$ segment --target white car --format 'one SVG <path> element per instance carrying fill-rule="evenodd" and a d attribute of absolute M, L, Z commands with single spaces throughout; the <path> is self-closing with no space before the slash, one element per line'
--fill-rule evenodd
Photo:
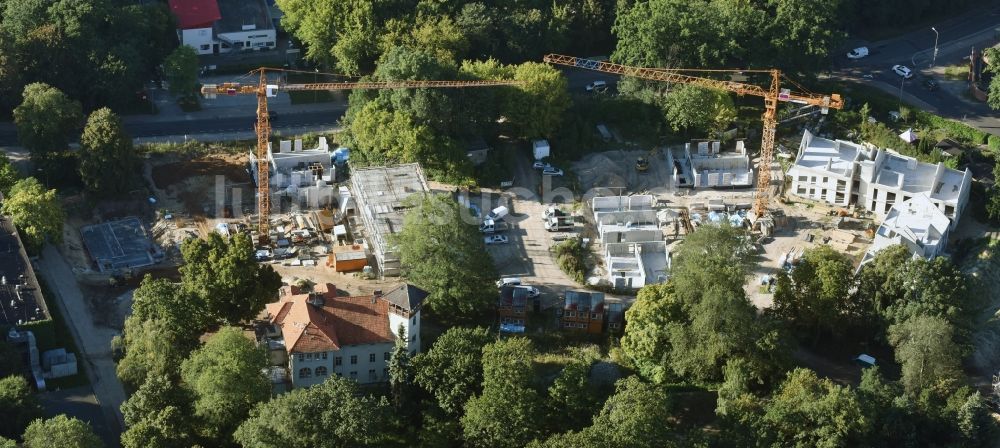
<path fill-rule="evenodd" d="M 913 74 L 910 68 L 902 65 L 893 65 L 892 69 L 896 74 L 906 79 L 912 78 Z"/>
<path fill-rule="evenodd" d="M 564 174 L 563 170 L 551 166 L 547 166 L 542 172 L 542 175 L 553 176 L 563 176 Z"/>
<path fill-rule="evenodd" d="M 540 292 L 537 288 L 530 286 L 525 285 L 521 285 L 514 287 L 518 289 L 522 289 L 527 291 L 527 297 L 530 299 L 540 296 Z"/>
<path fill-rule="evenodd" d="M 539 161 L 535 161 L 533 164 L 533 168 L 536 169 L 541 169 L 543 170 L 552 166 L 545 162 Z"/>
<path fill-rule="evenodd" d="M 607 82 L 598 80 L 600 81 L 595 81 L 588 84 L 585 88 L 587 92 L 596 92 L 600 93 L 607 90 Z"/>
<path fill-rule="evenodd" d="M 865 57 L 869 55 L 869 49 L 866 47 L 859 47 L 852 50 L 847 54 L 847 58 L 852 59 L 860 59 Z"/>
<path fill-rule="evenodd" d="M 499 288 L 506 286 L 514 286 L 521 285 L 521 279 L 518 277 L 504 277 L 506 278 L 501 278 L 496 282 L 496 286 Z"/>
<path fill-rule="evenodd" d="M 507 236 L 496 234 L 488 236 L 484 238 L 485 245 L 501 244 L 505 244 L 509 242 L 509 240 Z"/>

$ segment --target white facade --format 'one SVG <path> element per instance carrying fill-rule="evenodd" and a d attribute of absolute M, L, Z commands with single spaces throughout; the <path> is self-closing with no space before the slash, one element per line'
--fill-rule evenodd
<path fill-rule="evenodd" d="M 395 344 L 389 343 L 372 344 L 345 346 L 338 350 L 325 351 L 310 353 L 292 353 L 289 357 L 289 370 L 292 383 L 294 388 L 306 387 L 321 383 L 332 375 L 353 379 L 359 383 L 364 384 L 388 381 L 388 362 Z"/>
<path fill-rule="evenodd" d="M 819 138 L 806 131 L 803 137 L 795 163 L 785 175 L 792 181 L 788 194 L 841 206 L 857 205 L 884 218 L 895 203 L 906 201 L 922 193 L 950 220 L 952 229 L 956 225 L 968 200 L 972 177 L 970 170 L 960 171 L 947 168 L 941 162 L 936 165 L 920 162 L 913 158 L 880 149 L 845 141 Z"/>
<path fill-rule="evenodd" d="M 694 142 L 695 153 L 692 153 L 692 143 L 686 143 L 683 152 L 677 153 L 671 150 L 666 150 L 667 164 L 671 169 L 670 185 L 698 188 L 737 187 L 748 187 L 753 185 L 753 168 L 746 150 L 744 141 L 738 140 L 734 152 L 725 152 L 721 150 L 721 141 L 706 141 Z"/>
<path fill-rule="evenodd" d="M 878 252 L 888 247 L 899 244 L 904 246 L 915 257 L 930 259 L 942 255 L 947 243 L 950 227 L 950 220 L 926 194 L 920 194 L 909 200 L 895 204 L 889 212 L 877 231 L 872 245 L 861 262 L 862 266 L 873 258 Z"/>
<path fill-rule="evenodd" d="M 317 148 L 303 149 L 303 144 L 301 139 L 279 141 L 279 152 L 274 152 L 269 142 L 267 155 L 270 167 L 269 174 L 269 183 L 273 188 L 302 187 L 314 186 L 319 181 L 323 181 L 324 185 L 334 181 L 335 173 L 328 144 L 325 137 L 319 137 Z M 256 152 L 251 150 L 249 160 L 251 174 L 256 184 L 258 173 Z"/>
<path fill-rule="evenodd" d="M 179 38 L 180 42 L 191 47 L 200 55 L 212 54 L 214 52 L 213 48 L 213 44 L 219 43 L 215 41 L 213 29 L 210 27 L 205 28 L 199 28 L 178 30 Z"/>

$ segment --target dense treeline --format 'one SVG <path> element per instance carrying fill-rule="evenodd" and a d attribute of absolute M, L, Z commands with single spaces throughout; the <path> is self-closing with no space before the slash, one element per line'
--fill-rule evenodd
<path fill-rule="evenodd" d="M 129 0 L 0 0 L 0 114 L 7 115 L 18 103 L 23 88 L 29 83 L 42 82 L 58 88 L 82 104 L 86 111 L 107 105 L 118 110 L 138 102 L 137 92 L 163 58 L 176 45 L 175 20 L 164 2 L 147 2 L 141 5 Z"/>

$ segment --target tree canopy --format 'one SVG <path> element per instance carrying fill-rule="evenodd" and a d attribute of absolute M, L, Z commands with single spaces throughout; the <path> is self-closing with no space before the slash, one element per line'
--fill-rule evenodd
<path fill-rule="evenodd" d="M 127 193 L 132 186 L 139 165 L 131 139 L 125 132 L 119 117 L 106 107 L 92 112 L 88 119 L 80 140 L 81 152 L 79 165 L 80 175 L 88 190 L 100 196 L 107 197 Z"/>
<path fill-rule="evenodd" d="M 439 407 L 449 414 L 456 416 L 460 415 L 467 400 L 479 392 L 482 379 L 482 348 L 494 339 L 488 330 L 480 327 L 472 328 L 452 327 L 445 331 L 428 351 L 417 355 L 413 360 L 416 383 L 433 395 Z"/>
<path fill-rule="evenodd" d="M 541 403 L 537 392 L 531 387 L 532 377 L 532 363 L 535 351 L 531 341 L 525 338 L 512 338 L 501 340 L 483 347 L 483 393 L 467 401 L 461 421 L 465 440 L 474 446 L 487 446 L 501 448 L 523 447 L 541 434 Z"/>
<path fill-rule="evenodd" d="M 475 226 L 470 224 L 469 212 L 448 196 L 431 194 L 416 200 L 414 206 L 407 212 L 402 229 L 393 240 L 398 249 L 407 280 L 430 293 L 424 304 L 437 316 L 447 322 L 470 322 L 481 318 L 492 306 L 497 293 L 494 283 L 497 276 L 492 260 L 486 252 L 482 237 Z"/>
<path fill-rule="evenodd" d="M 849 295 L 854 281 L 852 264 L 846 256 L 826 246 L 821 246 L 806 251 L 790 275 L 783 272 L 778 274 L 774 296 L 773 312 L 795 325 L 798 329 L 808 332 L 840 333 L 847 330 L 857 324 L 856 320 L 851 318 L 853 307 Z M 815 334 L 812 341 L 817 339 Z"/>
<path fill-rule="evenodd" d="M 66 151 L 71 137 L 83 121 L 83 116 L 80 103 L 72 99 L 58 89 L 47 84 L 36 82 L 24 87 L 22 103 L 14 109 L 14 121 L 17 129 L 19 142 L 31 152 L 33 158 L 37 160 L 44 158 L 48 153 Z"/>
<path fill-rule="evenodd" d="M 30 177 L 17 181 L 11 188 L 9 194 L 3 201 L 2 210 L 3 214 L 10 216 L 12 221 L 18 229 L 28 250 L 34 252 L 39 250 L 46 240 L 58 243 L 62 241 L 62 233 L 65 215 L 55 190 L 47 190 L 34 178 Z"/>
<path fill-rule="evenodd" d="M 180 45 L 164 59 L 163 66 L 164 73 L 168 83 L 169 91 L 174 95 L 184 98 L 190 98 L 196 96 L 195 92 L 198 86 L 198 76 L 199 64 L 196 51 L 192 47 L 185 45 Z"/>
<path fill-rule="evenodd" d="M 31 422 L 42 415 L 42 410 L 27 381 L 19 375 L 12 375 L 0 379 L 0 421 L 5 422 L 0 427 L 0 437 L 18 438 Z"/>
<path fill-rule="evenodd" d="M 902 382 L 908 392 L 914 393 L 927 388 L 941 380 L 957 377 L 961 371 L 959 351 L 954 341 L 954 331 L 951 326 L 944 318 L 930 315 L 917 315 L 889 328 L 889 341 L 895 348 L 895 357 L 902 367 Z"/>
<path fill-rule="evenodd" d="M 181 365 L 181 377 L 185 386 L 194 394 L 193 411 L 200 422 L 202 433 L 218 440 L 226 440 L 247 416 L 254 405 L 267 400 L 270 395 L 270 383 L 262 372 L 267 365 L 265 351 L 244 335 L 238 327 L 224 327 L 207 341 L 203 347 L 193 352 Z"/>
<path fill-rule="evenodd" d="M 105 445 L 93 432 L 89 424 L 76 418 L 60 415 L 46 420 L 38 419 L 32 422 L 25 431 L 23 438 L 23 448 L 48 448 L 55 447 L 78 448 L 101 448 Z"/>
<path fill-rule="evenodd" d="M 254 256 L 254 246 L 248 234 L 237 233 L 227 240 L 213 231 L 207 239 L 189 239 L 182 244 L 181 250 L 185 263 L 181 268 L 181 292 L 200 299 L 208 316 L 219 322 L 237 323 L 253 318 L 263 310 L 266 303 L 272 301 L 281 285 L 281 278 L 270 265 L 256 263 Z"/>

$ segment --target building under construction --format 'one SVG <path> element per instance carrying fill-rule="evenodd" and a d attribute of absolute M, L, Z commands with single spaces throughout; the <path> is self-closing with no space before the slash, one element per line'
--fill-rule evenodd
<path fill-rule="evenodd" d="M 397 233 L 402 229 L 403 220 L 408 207 L 406 201 L 411 195 L 429 193 L 425 177 L 418 163 L 382 167 L 354 168 L 351 172 L 351 185 L 352 197 L 356 202 L 356 208 L 364 223 L 364 237 L 369 243 L 378 265 L 380 276 L 397 276 L 401 274 L 401 268 L 399 256 L 389 242 L 390 235 Z"/>

